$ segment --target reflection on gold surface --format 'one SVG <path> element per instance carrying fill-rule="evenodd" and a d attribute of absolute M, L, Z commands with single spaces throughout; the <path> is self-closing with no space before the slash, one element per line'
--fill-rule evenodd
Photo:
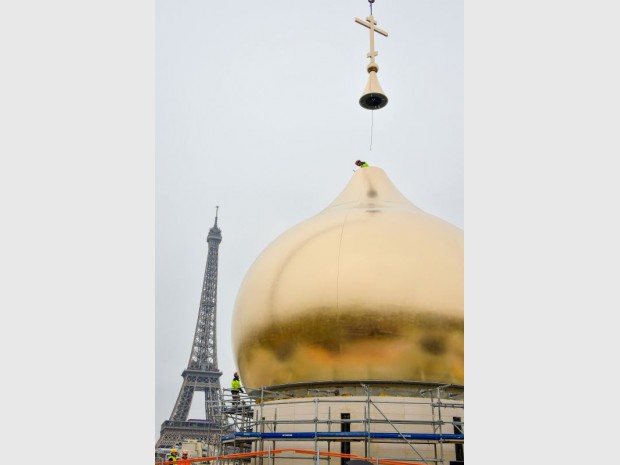
<path fill-rule="evenodd" d="M 244 384 L 251 387 L 300 382 L 361 379 L 372 380 L 400 380 L 463 383 L 463 235 L 461 230 L 420 210 L 400 194 L 380 168 L 370 167 L 358 170 L 340 196 L 322 212 L 281 235 L 259 256 L 247 274 L 238 294 L 234 312 L 233 347 L 237 364 Z"/>

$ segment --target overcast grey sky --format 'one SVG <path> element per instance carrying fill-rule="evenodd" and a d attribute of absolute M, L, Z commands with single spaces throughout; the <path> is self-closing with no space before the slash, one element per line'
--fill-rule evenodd
<path fill-rule="evenodd" d="M 369 32 L 353 20 L 369 16 L 369 3 L 364 0 L 294 2 L 281 0 L 218 2 L 157 0 L 156 9 L 156 439 L 162 422 L 168 419 L 182 383 L 181 371 L 187 366 L 196 320 L 207 253 L 206 235 L 213 224 L 216 204 L 220 206 L 219 219 L 223 240 L 220 246 L 217 317 L 219 369 L 223 372 L 222 385 L 227 388 L 235 366 L 231 349 L 231 316 L 238 288 L 252 262 L 273 239 L 294 225 L 318 213 L 340 193 L 352 176 L 356 158 L 383 168 L 400 191 L 418 207 L 463 228 L 463 2 L 459 0 L 377 0 L 372 8 L 376 21 L 389 37 L 375 36 L 379 80 L 390 102 L 372 115 L 357 104 L 367 81 Z M 204 418 L 201 393 L 194 398 L 190 418 Z"/>

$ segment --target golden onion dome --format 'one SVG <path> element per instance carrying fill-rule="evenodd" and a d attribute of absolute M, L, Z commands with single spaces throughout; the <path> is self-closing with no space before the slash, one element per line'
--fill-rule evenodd
<path fill-rule="evenodd" d="M 357 170 L 344 190 L 325 210 L 288 230 L 269 245 L 259 256 L 248 271 L 237 295 L 233 318 L 233 352 L 244 384 L 251 388 L 301 382 L 360 380 L 404 380 L 464 384 L 463 244 L 462 230 L 419 209 L 403 196 L 379 167 L 366 167 Z"/>

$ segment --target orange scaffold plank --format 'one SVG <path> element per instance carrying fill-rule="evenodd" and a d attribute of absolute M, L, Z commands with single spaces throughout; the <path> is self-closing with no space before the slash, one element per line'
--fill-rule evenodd
<path fill-rule="evenodd" d="M 318 451 L 305 449 L 284 448 L 282 449 L 276 449 L 269 451 L 259 451 L 253 452 L 232 454 L 220 456 L 203 457 L 187 459 L 177 459 L 174 465 L 190 465 L 196 462 L 212 462 L 218 460 L 223 460 L 255 457 L 269 455 L 276 455 L 285 452 L 290 452 L 304 454 L 316 455 Z M 369 461 L 373 464 L 388 465 L 425 465 L 416 462 L 394 461 L 396 460 L 383 459 L 369 458 L 363 457 L 353 454 L 346 454 L 334 452 L 319 451 L 319 456 L 338 457 Z M 161 462 L 155 462 L 155 465 L 170 465 L 171 462 L 163 461 Z"/>

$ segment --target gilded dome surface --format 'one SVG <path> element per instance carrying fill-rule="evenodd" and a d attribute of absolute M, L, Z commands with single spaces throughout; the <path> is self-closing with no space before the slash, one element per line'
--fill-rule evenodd
<path fill-rule="evenodd" d="M 379 167 L 365 167 L 357 170 L 343 192 L 323 211 L 283 233 L 262 252 L 248 271 L 237 295 L 233 318 L 233 351 L 244 385 L 251 388 L 299 382 L 361 380 L 399 380 L 441 382 L 463 384 L 464 323 L 463 318 L 463 234 L 462 230 L 419 209 L 403 196 Z"/>

